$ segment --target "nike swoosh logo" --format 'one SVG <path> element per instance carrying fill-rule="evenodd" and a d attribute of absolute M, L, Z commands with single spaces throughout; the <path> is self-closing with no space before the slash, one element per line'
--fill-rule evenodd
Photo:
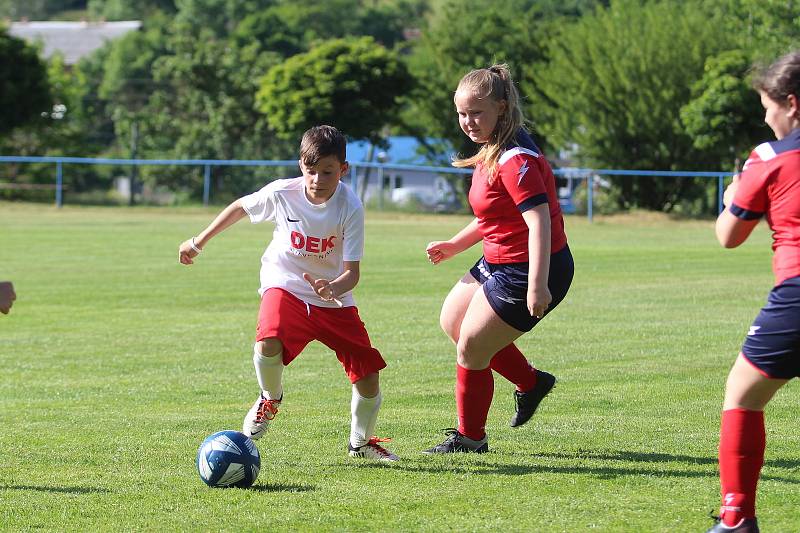
<path fill-rule="evenodd" d="M 287 221 L 292 222 L 300 222 L 300 220 L 298 219 L 293 219 L 287 216 Z"/>
<path fill-rule="evenodd" d="M 511 304 L 515 304 L 522 301 L 521 299 L 513 298 L 512 297 L 496 296 L 496 298 Z"/>

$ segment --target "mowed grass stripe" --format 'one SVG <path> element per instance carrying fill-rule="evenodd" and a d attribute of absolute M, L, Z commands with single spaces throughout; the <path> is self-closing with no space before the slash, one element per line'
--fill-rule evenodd
<path fill-rule="evenodd" d="M 506 425 L 513 410 L 512 386 L 498 377 L 488 428 L 492 453 L 483 456 L 427 457 L 418 452 L 443 438 L 439 430 L 454 425 L 454 349 L 437 325 L 442 298 L 479 256 L 477 248 L 435 268 L 425 261 L 424 248 L 428 241 L 447 238 L 468 222 L 468 217 L 368 213 L 366 252 L 356 298 L 372 339 L 390 364 L 381 376 L 385 398 L 378 429 L 403 460 L 393 468 L 350 461 L 346 456 L 350 387 L 332 352 L 315 342 L 285 371 L 286 400 L 271 432 L 259 442 L 264 468 L 253 490 L 208 490 L 197 477 L 193 458 L 204 436 L 221 429 L 236 429 L 257 393 L 251 360 L 260 255 L 271 236 L 271 226 L 241 223 L 213 241 L 192 268 L 177 263 L 177 245 L 212 219 L 216 209 L 82 208 L 0 203 L 0 278 L 14 280 L 19 298 L 11 314 L 0 318 L 0 446 L 6 451 L 0 473 L 0 530 L 106 531 L 111 530 L 293 530 L 440 531 L 455 528 L 471 531 L 702 531 L 718 504 L 716 452 L 720 406 L 725 377 L 749 325 L 771 286 L 769 234 L 763 224 L 743 247 L 734 251 L 720 249 L 713 236 L 713 221 L 682 221 L 651 215 L 566 220 L 577 271 L 572 290 L 562 306 L 517 344 L 535 363 L 561 379 L 531 423 L 514 431 Z M 800 521 L 800 444 L 797 434 L 797 385 L 791 384 L 769 405 L 767 458 L 760 487 L 759 518 L 766 531 L 794 531 Z"/>

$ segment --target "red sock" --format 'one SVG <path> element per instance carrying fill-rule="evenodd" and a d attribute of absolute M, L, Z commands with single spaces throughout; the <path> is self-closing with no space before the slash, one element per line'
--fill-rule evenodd
<path fill-rule="evenodd" d="M 723 522 L 729 526 L 735 525 L 743 518 L 755 518 L 756 489 L 761 468 L 763 464 L 766 439 L 763 411 L 752 411 L 744 409 L 723 410 L 720 435 L 719 458 L 722 502 L 721 511 Z"/>
<path fill-rule="evenodd" d="M 511 343 L 496 353 L 490 363 L 490 368 L 508 380 L 516 385 L 518 391 L 522 392 L 526 392 L 530 390 L 535 386 L 537 378 L 535 369 L 516 346 Z"/>
<path fill-rule="evenodd" d="M 457 364 L 456 397 L 456 402 L 459 425 L 458 431 L 469 438 L 475 440 L 482 440 L 485 436 L 485 427 L 489 409 L 492 401 L 494 384 L 491 369 L 487 368 L 482 370 L 469 370 Z"/>

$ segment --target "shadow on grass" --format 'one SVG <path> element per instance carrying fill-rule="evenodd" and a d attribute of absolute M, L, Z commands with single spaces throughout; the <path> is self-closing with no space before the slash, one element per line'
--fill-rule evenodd
<path fill-rule="evenodd" d="M 106 493 L 110 492 L 108 489 L 96 487 L 53 487 L 45 486 L 23 485 L 9 485 L 5 484 L 0 486 L 0 490 L 17 490 L 41 492 L 58 493 L 79 494 L 102 493 Z"/>
<path fill-rule="evenodd" d="M 680 462 L 698 465 L 716 465 L 716 458 L 700 457 L 642 452 L 622 452 L 611 453 L 578 451 L 573 453 L 548 453 L 524 455 L 527 459 L 553 459 L 564 461 L 588 460 L 602 462 L 614 461 L 647 463 L 653 465 L 660 464 L 662 468 L 642 466 L 621 466 L 574 464 L 564 466 L 548 464 L 512 464 L 487 461 L 489 457 L 496 455 L 501 462 L 504 458 L 519 457 L 524 454 L 511 454 L 491 452 L 478 460 L 475 455 L 462 456 L 458 455 L 423 458 L 414 458 L 409 461 L 402 461 L 393 467 L 406 471 L 439 474 L 448 473 L 456 474 L 525 475 L 546 473 L 555 474 L 579 474 L 592 476 L 601 479 L 611 479 L 628 476 L 641 477 L 718 478 L 717 469 L 689 470 L 678 468 L 672 468 L 676 462 Z M 761 479 L 800 485 L 800 478 L 791 478 L 780 476 L 762 474 Z M 789 461 L 766 462 L 768 466 L 779 466 L 792 468 L 797 463 Z M 384 468 L 384 465 L 364 463 L 359 467 Z"/>
<path fill-rule="evenodd" d="M 448 464 L 441 464 L 441 459 L 431 458 L 429 463 L 422 463 L 424 460 L 415 460 L 413 465 L 407 463 L 393 467 L 406 471 L 437 474 L 451 473 L 460 475 L 467 474 L 505 475 L 516 476 L 547 473 L 554 474 L 581 474 L 588 475 L 601 479 L 611 479 L 628 476 L 665 477 L 716 477 L 716 473 L 682 470 L 666 469 L 626 468 L 602 466 L 589 466 L 585 465 L 573 466 L 535 465 L 502 464 L 471 460 L 462 465 L 451 462 L 447 458 Z M 785 480 L 791 482 L 800 484 L 798 480 Z M 366 464 L 361 467 L 374 467 Z"/>
<path fill-rule="evenodd" d="M 772 460 L 765 460 L 765 466 L 781 468 L 796 470 L 800 469 L 800 460 L 776 459 Z"/>
<path fill-rule="evenodd" d="M 716 465 L 718 461 L 717 457 L 699 457 L 684 455 L 674 455 L 662 453 L 622 451 L 609 453 L 605 452 L 581 451 L 570 453 L 542 453 L 532 454 L 535 457 L 560 459 L 564 460 L 575 459 L 585 459 L 609 461 L 640 462 L 656 463 L 681 462 L 690 464 L 711 465 Z M 800 469 L 800 461 L 785 459 L 772 459 L 765 461 L 764 466 L 788 469 Z"/>
<path fill-rule="evenodd" d="M 544 458 L 549 458 L 561 460 L 578 460 L 582 459 L 608 461 L 659 463 L 679 462 L 704 465 L 717 463 L 717 457 L 698 457 L 683 455 L 675 455 L 663 453 L 625 451 L 611 452 L 600 452 L 581 450 L 573 452 L 561 453 L 536 453 L 532 454 L 533 457 Z"/>
<path fill-rule="evenodd" d="M 246 490 L 261 492 L 308 492 L 316 490 L 316 487 L 311 485 L 305 485 L 286 483 L 280 483 L 278 484 L 263 484 L 255 485 Z"/>

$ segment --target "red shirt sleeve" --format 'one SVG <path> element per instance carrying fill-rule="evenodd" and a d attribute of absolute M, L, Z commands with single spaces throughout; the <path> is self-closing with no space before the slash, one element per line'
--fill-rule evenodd
<path fill-rule="evenodd" d="M 739 185 L 731 206 L 729 206 L 730 212 L 739 218 L 750 220 L 759 218 L 765 214 L 768 204 L 768 197 L 767 184 L 770 173 L 769 169 L 770 165 L 767 161 L 762 160 L 754 149 L 747 161 L 746 161 L 739 179 Z"/>
<path fill-rule="evenodd" d="M 535 156 L 524 154 L 516 154 L 500 166 L 499 177 L 514 202 L 522 212 L 547 202 L 547 190 L 541 170 Z"/>

